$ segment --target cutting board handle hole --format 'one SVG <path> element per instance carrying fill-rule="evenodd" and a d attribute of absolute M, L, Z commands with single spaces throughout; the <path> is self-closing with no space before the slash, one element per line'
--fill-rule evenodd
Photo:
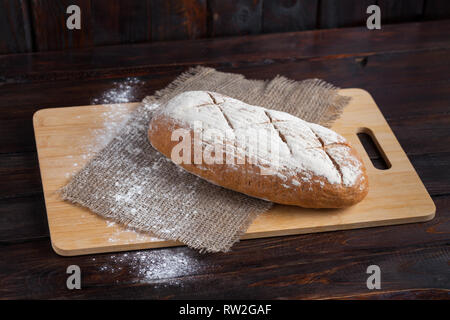
<path fill-rule="evenodd" d="M 357 135 L 361 143 L 375 168 L 381 170 L 386 170 L 392 167 L 391 163 L 387 157 L 385 152 L 384 152 L 372 131 L 368 128 L 360 128 L 357 133 Z"/>

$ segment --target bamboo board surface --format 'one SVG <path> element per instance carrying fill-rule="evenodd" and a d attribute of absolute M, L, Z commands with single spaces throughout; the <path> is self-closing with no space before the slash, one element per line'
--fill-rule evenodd
<path fill-rule="evenodd" d="M 331 128 L 344 136 L 358 151 L 366 165 L 370 187 L 369 194 L 362 202 L 349 208 L 317 210 L 290 206 L 276 205 L 269 211 L 257 217 L 242 238 L 247 239 L 369 227 L 426 221 L 433 219 L 436 209 L 434 203 L 370 94 L 360 89 L 344 89 L 339 93 L 353 98 L 341 117 Z M 139 104 L 129 103 L 118 105 L 98 105 L 45 109 L 37 111 L 33 118 L 36 142 L 52 246 L 58 254 L 68 256 L 97 253 L 175 246 L 181 243 L 159 239 L 151 235 L 130 231 L 119 225 L 109 222 L 86 209 L 61 200 L 55 191 L 68 182 L 72 174 L 83 167 L 105 141 L 98 141 L 99 132 L 107 130 L 111 134 L 111 120 L 119 122 Z M 391 167 L 386 170 L 376 170 L 357 136 L 358 132 L 366 132 L 374 138 Z"/>

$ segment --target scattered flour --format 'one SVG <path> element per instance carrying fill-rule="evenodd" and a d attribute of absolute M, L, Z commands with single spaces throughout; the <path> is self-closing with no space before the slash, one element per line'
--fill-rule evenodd
<path fill-rule="evenodd" d="M 112 88 L 105 92 L 103 94 L 100 98 L 95 98 L 92 100 L 92 104 L 104 104 L 123 103 L 127 103 L 133 101 L 135 97 L 135 91 L 136 87 L 142 85 L 142 82 L 138 78 L 134 78 L 128 77 L 122 82 L 114 82 Z"/>
<path fill-rule="evenodd" d="M 118 133 L 127 121 L 130 116 L 125 111 L 126 108 L 125 103 L 136 101 L 136 91 L 144 83 L 137 78 L 130 77 L 121 82 L 113 82 L 112 88 L 106 91 L 100 96 L 91 100 L 91 104 L 95 105 L 102 104 L 115 104 L 104 112 L 100 120 L 97 124 L 98 129 L 91 129 L 88 133 L 89 136 L 94 138 L 82 145 L 82 156 L 67 155 L 66 158 L 73 159 L 71 172 L 66 172 L 65 177 L 69 179 L 82 167 L 76 160 L 77 157 L 84 162 L 94 156 L 99 151 L 105 147 Z M 75 119 L 82 119 L 82 115 L 77 115 Z"/>
<path fill-rule="evenodd" d="M 125 272 L 129 275 L 136 278 L 139 283 L 147 283 L 156 282 L 159 280 L 176 278 L 198 273 L 202 267 L 201 259 L 196 252 L 189 251 L 186 254 L 184 248 L 166 250 L 136 251 L 123 253 L 113 254 L 109 257 L 109 261 L 99 267 L 99 271 L 107 273 Z M 182 284 L 174 279 L 175 284 Z M 94 256 L 91 261 L 96 261 Z"/>
<path fill-rule="evenodd" d="M 129 102 L 136 101 L 135 93 L 137 88 L 144 83 L 136 78 L 127 78 L 122 82 L 114 82 L 112 88 L 103 93 L 100 97 L 91 100 L 91 104 L 95 105 L 102 104 L 113 104 L 113 106 L 106 111 L 102 113 L 102 117 L 98 126 L 102 129 L 93 129 L 88 133 L 95 138 L 93 140 L 83 146 L 83 153 L 80 158 L 86 161 L 89 159 L 108 144 L 118 133 L 123 127 L 129 118 L 124 109 L 126 108 L 124 104 Z M 148 240 L 149 236 L 139 233 L 135 231 L 121 228 L 117 231 L 107 240 L 112 243 L 123 242 L 123 235 L 133 233 L 133 238 L 138 241 Z M 139 195 L 142 191 L 142 186 L 135 186 L 128 190 L 126 194 L 116 194 L 117 201 L 130 202 L 136 194 Z M 71 178 L 77 171 L 80 164 L 74 161 L 76 157 L 67 154 L 66 158 L 71 159 L 74 170 L 70 172 L 65 173 L 65 178 Z M 105 221 L 108 228 L 114 227 L 116 223 L 112 221 Z M 146 109 L 156 108 L 158 105 L 148 105 Z M 129 152 L 138 153 L 142 151 L 134 149 Z M 78 115 L 75 119 L 82 119 L 82 115 Z"/>
<path fill-rule="evenodd" d="M 108 238 L 108 242 L 113 243 L 133 243 L 143 241 L 156 240 L 160 240 L 157 238 L 153 237 L 149 237 L 149 235 L 143 234 L 130 229 L 126 229 L 122 228 L 117 228 L 117 230 Z M 107 228 L 113 228 L 117 226 L 117 224 L 113 221 L 106 221 L 106 224 Z M 132 239 L 130 240 L 124 240 L 124 236 L 126 236 L 125 239 Z"/>
<path fill-rule="evenodd" d="M 128 114 L 123 113 L 125 107 L 123 104 L 136 101 L 135 93 L 138 87 L 143 85 L 143 82 L 136 78 L 126 78 L 126 80 L 122 82 L 114 82 L 112 88 L 103 93 L 101 97 L 92 99 L 91 104 L 97 105 L 100 104 L 116 104 L 111 108 L 110 108 L 102 114 L 102 123 L 100 123 L 101 129 L 94 129 L 93 135 L 95 138 L 93 142 L 86 147 L 88 152 L 86 158 L 99 151 L 109 143 L 118 133 L 128 119 Z"/>

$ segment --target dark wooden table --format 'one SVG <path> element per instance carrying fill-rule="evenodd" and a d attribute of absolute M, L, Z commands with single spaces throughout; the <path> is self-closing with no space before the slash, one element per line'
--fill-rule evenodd
<path fill-rule="evenodd" d="M 356 28 L 176 42 L 168 42 L 74 50 L 69 52 L 54 52 L 0 56 L 0 298 L 284 298 L 350 298 L 367 299 L 390 298 L 450 298 L 450 21 L 385 26 L 379 31 Z M 241 73 L 250 78 L 266 79 L 280 74 L 297 80 L 314 77 L 321 78 L 340 86 L 364 88 L 372 94 L 431 195 L 437 207 L 436 218 L 430 222 L 395 226 L 243 241 L 234 246 L 231 253 L 201 255 L 185 247 L 74 257 L 60 257 L 51 248 L 32 126 L 32 116 L 36 109 L 90 104 L 93 97 L 98 97 L 115 83 L 129 77 L 138 77 L 143 83 L 136 90 L 136 101 L 166 85 L 187 68 L 198 64 L 211 66 L 223 71 Z M 366 286 L 366 267 L 373 264 L 379 265 L 382 272 L 382 289 L 370 291 Z M 73 264 L 80 266 L 82 273 L 82 289 L 69 291 L 66 287 L 66 268 Z"/>

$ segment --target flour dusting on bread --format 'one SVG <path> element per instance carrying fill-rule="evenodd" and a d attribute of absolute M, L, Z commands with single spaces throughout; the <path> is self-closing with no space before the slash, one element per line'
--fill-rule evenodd
<path fill-rule="evenodd" d="M 164 105 L 150 122 L 149 137 L 153 146 L 169 157 L 170 133 L 179 128 L 201 133 L 199 142 L 204 150 L 212 150 L 213 146 L 220 145 L 225 150 L 231 150 L 235 161 L 223 163 L 218 166 L 208 163 L 202 165 L 185 163 L 180 165 L 185 169 L 214 183 L 255 196 L 277 202 L 315 207 L 340 207 L 355 203 L 363 198 L 367 192 L 367 180 L 364 166 L 354 150 L 343 137 L 331 130 L 316 124 L 310 123 L 284 112 L 251 105 L 215 92 L 199 91 L 190 91 L 179 94 Z M 277 192 L 277 188 L 288 190 L 293 194 L 271 195 Z M 262 172 L 268 168 L 273 178 L 262 178 Z M 250 163 L 238 162 L 243 159 Z M 255 172 L 254 168 L 259 168 L 259 172 Z M 271 193 L 268 197 L 264 197 L 267 193 Z M 318 200 L 313 199 L 317 194 Z"/>
<path fill-rule="evenodd" d="M 358 166 L 346 169 L 346 164 L 352 164 L 354 161 L 346 162 L 341 161 L 343 172 L 347 173 L 343 178 L 328 154 L 323 150 L 323 146 L 346 143 L 345 139 L 333 131 L 319 125 L 306 122 L 287 113 L 268 109 L 247 104 L 241 101 L 212 92 L 198 91 L 190 91 L 181 94 L 172 99 L 163 110 L 164 114 L 192 128 L 196 122 L 202 122 L 202 130 L 215 129 L 225 132 L 231 132 L 236 143 L 231 146 L 240 152 L 244 152 L 247 157 L 259 159 L 262 164 L 270 162 L 271 150 L 278 150 L 280 162 L 277 169 L 285 169 L 284 175 L 295 176 L 300 171 L 305 171 L 315 175 L 325 177 L 329 183 L 344 183 L 349 186 L 356 181 L 355 175 L 362 174 Z M 259 143 L 256 148 L 248 149 L 249 145 L 259 140 L 257 133 L 270 139 L 268 143 Z M 213 137 L 204 136 L 202 144 L 214 144 Z M 334 149 L 333 154 L 341 159 L 351 156 L 343 150 L 345 157 L 339 155 L 339 149 Z"/>

